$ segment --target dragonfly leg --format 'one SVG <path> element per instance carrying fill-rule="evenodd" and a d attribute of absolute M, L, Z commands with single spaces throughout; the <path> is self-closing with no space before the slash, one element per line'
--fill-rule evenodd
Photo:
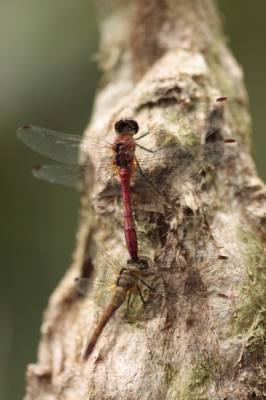
<path fill-rule="evenodd" d="M 156 288 L 149 286 L 146 282 L 141 279 L 139 280 L 149 289 L 153 291 L 157 290 L 156 289 Z"/>
<path fill-rule="evenodd" d="M 135 158 L 139 171 L 141 175 L 151 186 L 159 195 L 165 197 L 165 195 L 160 192 L 153 184 L 145 175 L 142 170 L 137 159 L 138 158 Z"/>
<path fill-rule="evenodd" d="M 139 285 L 136 285 L 137 287 L 138 292 L 142 301 L 145 306 L 146 304 L 146 303 L 144 299 L 140 290 Z"/>
<path fill-rule="evenodd" d="M 131 298 L 131 292 L 129 292 L 127 304 L 127 311 L 129 311 L 130 302 Z"/>
<path fill-rule="evenodd" d="M 153 154 L 157 153 L 157 152 L 162 150 L 166 148 L 176 146 L 176 144 L 170 144 L 160 148 L 156 150 L 147 149 L 146 147 L 142 146 L 135 142 L 136 146 L 137 146 L 143 150 L 147 151 L 148 152 Z"/>
<path fill-rule="evenodd" d="M 136 157 L 135 158 L 137 165 L 137 166 L 142 177 L 150 184 L 153 189 L 154 190 L 161 196 L 166 199 L 169 203 L 173 205 L 176 210 L 176 204 L 172 202 L 166 194 L 161 192 L 161 191 L 157 189 L 155 185 L 146 177 L 142 170 Z"/>
<path fill-rule="evenodd" d="M 138 285 L 137 284 L 137 288 L 140 296 L 145 307 L 146 306 L 151 302 L 155 300 L 154 299 L 160 296 L 159 293 L 153 297 L 145 301 L 146 300 L 144 300 Z M 153 288 L 148 285 L 142 280 L 140 281 L 151 290 L 154 291 L 156 291 L 156 288 Z"/>

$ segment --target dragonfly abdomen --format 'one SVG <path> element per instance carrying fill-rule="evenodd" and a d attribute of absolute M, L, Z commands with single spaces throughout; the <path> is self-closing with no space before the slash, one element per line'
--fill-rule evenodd
<path fill-rule="evenodd" d="M 125 299 L 126 295 L 126 290 L 119 286 L 116 289 L 114 294 L 107 308 L 104 312 L 87 346 L 83 355 L 83 360 L 87 360 L 91 354 L 96 344 L 98 339 L 106 324 L 111 317 L 115 312 L 123 303 Z"/>
<path fill-rule="evenodd" d="M 131 171 L 127 168 L 121 168 L 119 173 L 121 181 L 122 193 L 123 197 L 124 213 L 125 238 L 127 246 L 130 256 L 133 260 L 138 260 L 138 245 L 136 232 L 133 219 L 129 190 L 130 190 L 130 177 Z"/>

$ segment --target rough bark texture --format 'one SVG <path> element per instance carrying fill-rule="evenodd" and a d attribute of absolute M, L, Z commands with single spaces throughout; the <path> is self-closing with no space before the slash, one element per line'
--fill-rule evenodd
<path fill-rule="evenodd" d="M 264 244 L 265 240 L 266 196 L 265 186 L 257 176 L 250 152 L 250 139 L 251 127 L 242 71 L 226 46 L 219 18 L 211 0 L 133 0 L 124 7 L 119 7 L 103 21 L 101 26 L 100 65 L 104 73 L 96 99 L 92 121 L 85 135 L 104 138 L 111 143 L 115 138 L 113 123 L 123 116 L 133 116 L 144 130 L 150 120 L 160 121 L 171 120 L 177 115 L 184 115 L 202 103 L 220 96 L 229 96 L 237 99 L 240 108 L 230 122 L 215 138 L 235 138 L 245 143 L 242 152 L 181 187 L 172 187 L 168 195 L 176 207 L 156 195 L 142 193 L 134 195 L 133 201 L 140 253 L 152 257 L 161 271 L 165 286 L 165 301 L 159 306 L 155 318 L 140 317 L 137 324 L 131 324 L 118 312 L 107 325 L 88 362 L 82 364 L 80 357 L 85 345 L 101 314 L 92 301 L 93 294 L 85 299 L 78 296 L 74 282 L 75 276 L 89 276 L 94 268 L 96 277 L 100 272 L 90 256 L 90 246 L 95 241 L 122 264 L 128 258 L 124 241 L 122 205 L 121 197 L 101 197 L 104 188 L 96 185 L 92 192 L 82 189 L 80 220 L 73 264 L 51 297 L 44 315 L 37 364 L 28 365 L 26 400 L 49 399 L 260 399 L 266 398 L 264 345 L 266 297 L 265 293 L 266 281 Z M 229 261 L 219 263 L 203 261 L 197 264 L 190 261 L 219 254 L 229 255 Z"/>

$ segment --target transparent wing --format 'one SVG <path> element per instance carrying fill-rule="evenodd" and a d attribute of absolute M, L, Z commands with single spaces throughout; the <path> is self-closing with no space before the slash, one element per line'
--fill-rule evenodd
<path fill-rule="evenodd" d="M 153 126 L 149 124 L 148 132 L 135 134 L 134 139 L 137 145 L 145 151 L 150 152 L 155 152 L 168 145 L 174 143 L 180 143 L 181 138 L 182 140 L 188 138 L 190 142 L 196 139 L 209 136 L 219 129 L 230 119 L 237 109 L 237 101 L 228 97 L 222 97 L 205 104 L 194 111 L 185 116 L 169 122 Z M 195 140 L 195 144 L 200 143 Z"/>
<path fill-rule="evenodd" d="M 78 292 L 85 296 L 86 296 L 92 291 L 94 286 L 94 282 L 92 279 L 80 277 L 78 279 L 78 276 L 75 280 L 77 287 Z"/>
<path fill-rule="evenodd" d="M 20 140 L 29 147 L 39 153 L 60 162 L 71 164 L 76 164 L 83 165 L 87 163 L 89 158 L 95 165 L 113 161 L 112 152 L 112 145 L 100 139 L 90 138 L 83 139 L 81 136 L 69 135 L 34 126 L 23 126 L 17 129 L 17 135 Z"/>
<path fill-rule="evenodd" d="M 114 291 L 116 287 L 116 280 L 118 276 L 120 269 L 119 263 L 115 259 L 109 255 L 103 252 L 99 247 L 94 245 L 94 263 L 100 264 L 98 266 L 102 271 L 101 278 L 93 280 L 88 278 L 80 277 L 75 279 L 77 286 L 78 291 L 85 296 L 92 292 L 92 298 L 99 306 L 104 307 L 108 301 L 111 295 Z"/>
<path fill-rule="evenodd" d="M 90 293 L 96 294 L 98 295 L 102 295 L 105 293 L 110 294 L 110 292 L 114 291 L 116 284 L 115 286 L 116 281 L 114 280 L 106 281 L 108 280 L 94 280 L 87 278 L 80 277 L 75 279 L 77 286 L 78 291 L 83 295 L 86 296 Z"/>
<path fill-rule="evenodd" d="M 166 287 L 163 278 L 164 274 L 169 272 L 169 267 L 173 268 L 173 260 L 168 265 L 158 263 L 154 266 L 149 266 L 143 273 L 137 284 L 127 293 L 129 302 L 125 301 L 122 307 L 126 313 L 129 320 L 133 321 L 141 316 L 145 310 L 145 318 L 154 318 L 158 313 L 160 309 L 160 305 L 165 298 L 167 293 L 176 296 L 176 284 L 172 285 L 176 279 L 171 277 Z M 206 297 L 207 294 L 222 294 L 216 289 L 223 291 L 223 287 L 217 289 L 217 281 L 213 287 L 213 269 L 218 267 L 225 268 L 232 263 L 232 259 L 225 255 L 214 255 L 205 258 L 204 256 L 195 257 L 182 263 L 176 260 L 177 268 L 185 268 L 186 272 L 186 279 L 183 281 L 182 290 L 184 296 L 192 296 L 196 293 L 199 296 Z M 116 279 L 118 276 L 118 271 L 115 272 L 114 279 L 110 280 L 93 280 L 85 278 L 78 278 L 76 279 L 79 292 L 86 296 L 90 291 L 92 294 L 92 298 L 100 307 L 105 307 L 116 287 Z M 201 277 L 201 273 L 204 269 L 204 283 Z M 177 288 L 181 285 L 177 283 Z M 116 261 L 112 260 L 118 265 Z"/>
<path fill-rule="evenodd" d="M 227 265 L 231 263 L 232 263 L 232 259 L 228 256 L 222 255 L 211 255 L 213 256 L 205 257 L 203 256 L 195 257 L 193 260 L 189 261 L 191 266 L 192 266 L 195 268 L 204 269 L 209 266 L 218 264 L 223 265 Z"/>
<path fill-rule="evenodd" d="M 171 302 L 171 297 L 168 297 L 167 294 L 172 295 L 176 298 L 179 294 L 183 293 L 183 296 L 202 297 L 213 294 L 218 296 L 218 290 L 223 293 L 223 284 L 217 286 L 217 281 L 214 285 L 213 272 L 214 268 L 226 269 L 233 262 L 228 256 L 214 255 L 207 257 L 193 257 L 182 265 L 181 263 L 177 262 L 177 268 L 183 268 L 186 272 L 182 286 L 177 276 L 173 276 L 171 272 L 173 267 L 173 261 L 168 264 L 162 264 L 158 263 L 155 267 L 148 270 L 148 275 L 143 277 L 139 285 L 141 295 L 145 302 L 144 306 L 137 288 L 135 288 L 129 306 L 129 319 L 133 320 L 140 317 L 144 311 L 143 319 L 153 318 L 160 313 L 160 305 L 166 297 L 168 302 Z M 167 278 L 167 274 L 169 274 L 166 285 L 163 278 Z M 204 280 L 202 279 L 204 269 Z"/>
<path fill-rule="evenodd" d="M 108 196 L 116 194 L 121 192 L 121 186 L 112 166 L 104 164 L 100 166 L 88 165 L 81 166 L 73 164 L 53 164 L 51 165 L 42 165 L 33 168 L 32 172 L 34 177 L 45 180 L 51 183 L 55 183 L 73 187 L 78 187 L 78 183 L 81 183 L 90 190 L 96 182 L 104 184 L 105 188 L 103 195 Z"/>
<path fill-rule="evenodd" d="M 182 130 L 183 129 L 197 137 L 200 137 L 203 133 L 207 137 L 215 132 L 223 126 L 230 119 L 237 109 L 238 105 L 236 100 L 228 97 L 223 97 L 214 100 L 198 108 L 193 112 L 183 117 L 179 118 L 178 122 L 182 126 Z"/>
<path fill-rule="evenodd" d="M 237 104 L 235 100 L 223 97 L 208 103 L 186 116 L 165 124 L 160 125 L 146 133 L 135 136 L 136 146 L 136 159 L 137 167 L 132 175 L 131 186 L 136 191 L 156 189 L 160 190 L 174 181 L 181 182 L 209 167 L 214 165 L 236 153 L 242 146 L 238 141 L 228 141 L 216 142 L 197 147 L 198 139 L 201 134 L 209 135 L 221 127 L 232 115 L 236 111 Z M 25 126 L 18 129 L 17 134 L 20 140 L 33 149 L 44 155 L 68 164 L 64 166 L 46 166 L 34 168 L 34 176 L 45 180 L 74 187 L 79 179 L 83 180 L 87 187 L 93 185 L 96 181 L 104 184 L 105 188 L 103 195 L 112 195 L 121 191 L 120 183 L 114 176 L 113 166 L 114 162 L 112 145 L 102 140 L 91 138 L 83 139 L 78 136 L 68 135 L 32 126 Z M 186 147 L 177 144 L 180 133 L 187 135 Z"/>
<path fill-rule="evenodd" d="M 196 249 L 189 251 L 188 256 L 185 260 L 176 250 L 169 251 L 167 257 L 170 261 L 166 264 L 157 262 L 157 268 L 163 273 L 169 270 L 169 266 L 175 270 L 178 269 L 184 270 L 191 267 L 194 271 L 198 270 L 199 271 L 205 270 L 207 268 L 211 268 L 218 265 L 225 266 L 234 263 L 231 257 L 225 255 L 217 254 L 212 251 L 210 252 L 208 257 L 205 257 L 204 252 L 200 255 L 197 254 L 198 250 Z"/>
<path fill-rule="evenodd" d="M 244 145 L 240 142 L 232 139 L 228 139 L 190 148 L 191 149 L 183 149 L 179 146 L 173 145 L 155 153 L 151 156 L 137 158 L 138 151 L 136 151 L 136 158 L 140 169 L 133 173 L 132 181 L 132 188 L 136 190 L 152 190 L 155 186 L 158 190 L 162 190 L 174 182 L 177 184 L 185 181 L 208 168 L 213 166 L 239 152 Z M 145 178 L 146 182 L 144 183 Z"/>
<path fill-rule="evenodd" d="M 213 294 L 217 296 L 219 291 L 223 291 L 224 285 L 223 281 L 217 283 L 213 277 L 213 271 L 218 268 L 222 270 L 226 270 L 233 262 L 231 258 L 226 256 L 220 255 L 214 255 L 207 258 L 203 257 L 197 257 L 190 262 L 190 266 L 191 268 L 186 280 L 184 288 L 184 294 L 189 295 L 193 293 L 193 291 L 197 291 L 197 294 L 206 297 L 206 295 L 210 295 Z M 204 281 L 202 278 L 201 271 L 204 271 Z"/>
<path fill-rule="evenodd" d="M 218 296 L 218 293 L 224 293 L 228 288 L 225 277 L 230 280 L 230 276 L 228 272 L 234 263 L 232 259 L 228 256 L 213 254 L 208 257 L 200 256 L 192 257 L 186 260 L 179 256 L 173 258 L 172 263 L 168 265 L 161 265 L 162 274 L 167 283 L 166 288 L 168 295 L 176 297 L 183 296 L 187 297 L 194 301 L 201 301 L 200 298 L 205 298 L 209 296 Z M 220 271 L 220 275 L 224 277 L 218 283 L 214 276 L 214 271 Z M 173 274 L 172 270 L 181 270 L 183 274 Z"/>
<path fill-rule="evenodd" d="M 34 177 L 45 180 L 51 183 L 55 183 L 73 187 L 76 187 L 80 176 L 80 171 L 78 166 L 69 164 L 57 164 L 53 165 L 45 165 L 34 167 L 32 171 Z"/>
<path fill-rule="evenodd" d="M 145 191 L 157 189 L 162 190 L 174 182 L 181 183 L 208 168 L 213 166 L 235 154 L 243 147 L 243 143 L 233 140 L 226 140 L 182 150 L 179 146 L 171 146 L 156 153 L 151 157 L 136 158 L 138 164 L 137 168 L 133 171 L 131 181 L 131 188 L 136 191 Z M 115 173 L 112 165 L 108 164 L 94 165 L 89 163 L 81 167 L 74 164 L 59 164 L 38 166 L 33 169 L 33 175 L 38 178 L 51 182 L 68 186 L 77 187 L 78 182 L 83 182 L 86 188 L 91 188 L 97 182 L 103 184 L 105 188 L 102 195 L 109 196 L 121 193 L 121 184 L 118 177 Z"/>

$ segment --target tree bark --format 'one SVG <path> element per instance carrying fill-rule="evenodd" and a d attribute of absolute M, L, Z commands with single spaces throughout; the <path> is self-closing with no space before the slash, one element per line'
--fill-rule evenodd
<path fill-rule="evenodd" d="M 113 127 L 115 121 L 125 116 L 133 116 L 144 131 L 151 120 L 163 122 L 188 113 L 202 103 L 221 96 L 229 96 L 238 100 L 239 107 L 235 115 L 223 130 L 213 135 L 214 139 L 234 138 L 243 142 L 244 146 L 240 153 L 180 187 L 172 187 L 168 195 L 172 202 L 148 193 L 135 194 L 132 201 L 141 255 L 152 256 L 161 273 L 165 286 L 165 298 L 154 318 L 140 317 L 138 323 L 132 325 L 118 312 L 107 325 L 87 363 L 81 362 L 81 353 L 101 314 L 92 301 L 93 294 L 87 298 L 80 298 L 75 287 L 74 278 L 80 276 L 101 275 L 91 256 L 91 246 L 94 241 L 123 265 L 128 256 L 124 241 L 122 197 L 104 197 L 104 188 L 97 185 L 92 190 L 82 187 L 80 193 L 80 220 L 77 236 L 77 243 L 72 265 L 51 297 L 44 315 L 37 364 L 28 365 L 26 400 L 47 399 L 237 399 L 266 399 L 264 339 L 265 332 L 266 286 L 265 262 L 266 200 L 265 186 L 257 176 L 250 152 L 251 126 L 242 71 L 227 47 L 217 12 L 211 0 L 151 0 L 145 1 L 134 0 L 118 6 L 101 22 L 101 41 L 98 59 L 104 73 L 95 101 L 93 116 L 85 135 L 102 138 L 112 143 L 115 138 Z M 230 256 L 228 261 L 216 263 L 206 261 L 218 254 Z"/>

